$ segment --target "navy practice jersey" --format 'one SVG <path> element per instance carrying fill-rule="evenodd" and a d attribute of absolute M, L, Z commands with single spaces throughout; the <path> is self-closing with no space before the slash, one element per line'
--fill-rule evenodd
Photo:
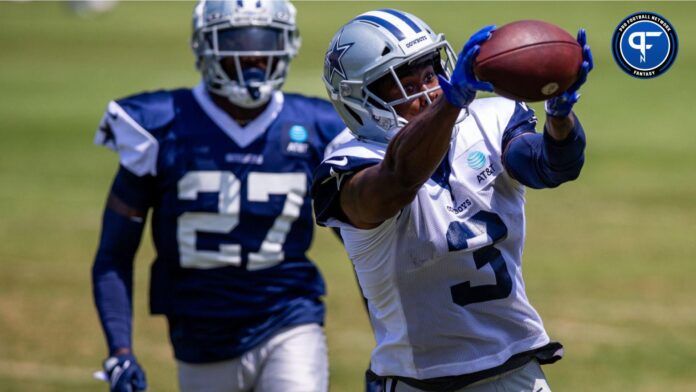
<path fill-rule="evenodd" d="M 313 234 L 313 224 L 309 191 L 313 172 L 344 127 L 330 104 L 322 100 L 277 92 L 261 116 L 242 128 L 214 104 L 202 84 L 195 88 L 142 94 L 110 102 L 95 141 L 119 152 L 121 166 L 149 183 L 147 198 L 117 195 L 126 201 L 148 199 L 150 206 L 152 234 L 157 253 L 151 272 L 150 303 L 152 312 L 174 316 L 238 319 L 242 323 L 262 324 L 271 330 L 289 325 L 323 321 L 323 306 L 319 298 L 324 292 L 323 281 L 317 269 L 306 256 Z"/>

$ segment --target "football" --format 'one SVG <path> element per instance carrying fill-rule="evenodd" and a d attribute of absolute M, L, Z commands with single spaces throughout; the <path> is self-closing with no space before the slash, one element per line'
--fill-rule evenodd
<path fill-rule="evenodd" d="M 515 100 L 530 102 L 546 100 L 559 95 L 575 82 L 583 60 L 582 49 L 574 37 L 560 27 L 546 22 L 534 20 L 523 20 L 507 24 L 493 31 L 491 37 L 481 45 L 480 51 L 474 62 L 474 71 L 478 79 L 492 83 L 497 94 Z"/>

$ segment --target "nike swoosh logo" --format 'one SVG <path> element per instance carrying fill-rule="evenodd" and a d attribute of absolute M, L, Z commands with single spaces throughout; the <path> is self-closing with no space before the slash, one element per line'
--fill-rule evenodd
<path fill-rule="evenodd" d="M 341 160 L 326 160 L 325 163 L 331 164 L 339 166 L 345 166 L 348 162 L 348 161 L 347 157 L 343 157 Z"/>

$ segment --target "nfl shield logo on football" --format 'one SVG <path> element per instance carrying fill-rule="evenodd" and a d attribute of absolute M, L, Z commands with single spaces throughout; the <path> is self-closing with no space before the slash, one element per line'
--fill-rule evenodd
<path fill-rule="evenodd" d="M 667 71 L 675 61 L 678 50 L 678 41 L 676 31 L 671 23 L 662 16 L 652 12 L 637 12 L 627 17 L 618 24 L 612 39 L 612 50 L 615 61 L 624 72 L 636 78 L 647 79 L 656 77 Z"/>

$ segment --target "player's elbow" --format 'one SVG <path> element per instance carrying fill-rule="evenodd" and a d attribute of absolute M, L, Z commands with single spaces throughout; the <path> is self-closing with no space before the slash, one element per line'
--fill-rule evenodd
<path fill-rule="evenodd" d="M 373 212 L 378 218 L 377 220 L 381 222 L 391 218 L 397 215 L 400 211 L 413 202 L 417 194 L 417 188 L 415 191 L 409 190 L 399 194 L 394 195 L 393 197 L 387 200 L 383 203 L 383 207 Z"/>
<path fill-rule="evenodd" d="M 121 264 L 119 255 L 104 248 L 101 246 L 96 255 L 91 269 L 91 273 L 93 281 L 96 281 L 107 275 L 120 272 L 120 270 L 124 269 Z"/>
<path fill-rule="evenodd" d="M 356 227 L 362 229 L 369 229 L 377 227 L 385 221 L 397 215 L 397 214 L 414 199 L 398 198 L 391 200 L 384 200 L 377 203 L 373 203 L 367 202 L 349 209 L 346 214 L 351 224 Z"/>
<path fill-rule="evenodd" d="M 581 172 L 584 165 L 584 157 L 580 157 L 577 161 L 562 168 L 549 168 L 546 172 L 546 181 L 548 188 L 555 188 L 564 183 L 573 181 L 579 178 Z"/>

